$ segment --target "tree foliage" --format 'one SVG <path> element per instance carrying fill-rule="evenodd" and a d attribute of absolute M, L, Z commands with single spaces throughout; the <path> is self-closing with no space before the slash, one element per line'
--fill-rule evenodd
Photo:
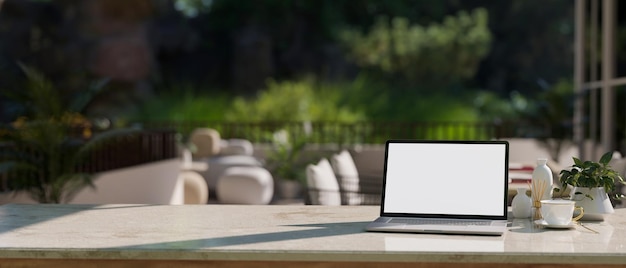
<path fill-rule="evenodd" d="M 399 76 L 410 81 L 430 84 L 462 81 L 473 77 L 481 60 L 489 50 L 491 35 L 487 27 L 488 17 L 485 9 L 475 9 L 470 13 L 462 11 L 455 16 L 447 16 L 442 23 L 435 23 L 425 26 L 410 23 L 407 18 L 395 17 L 390 20 L 385 17 L 379 17 L 377 21 L 366 35 L 355 29 L 347 29 L 341 34 L 341 39 L 348 52 L 349 57 L 361 67 L 372 68 L 383 73 Z"/>

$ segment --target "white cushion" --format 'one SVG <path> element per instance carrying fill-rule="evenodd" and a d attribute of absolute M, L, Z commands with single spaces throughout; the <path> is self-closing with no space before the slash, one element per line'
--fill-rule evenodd
<path fill-rule="evenodd" d="M 224 171 L 230 167 L 243 166 L 261 167 L 262 163 L 256 158 L 252 156 L 242 155 L 229 155 L 225 156 L 215 156 L 210 158 L 200 159 L 197 160 L 207 163 L 209 167 L 206 171 L 199 172 L 205 179 L 210 190 L 215 190 L 216 185 L 218 180 L 220 176 L 222 176 Z"/>
<path fill-rule="evenodd" d="M 306 169 L 307 184 L 312 205 L 341 205 L 341 201 L 338 183 L 332 168 L 329 162 L 326 158 L 322 158 L 316 165 L 312 164 L 309 164 Z"/>
<path fill-rule="evenodd" d="M 193 153 L 193 158 L 199 158 L 208 157 L 219 154 L 221 149 L 220 142 L 221 138 L 219 132 L 213 129 L 207 128 L 197 128 L 191 133 L 190 138 L 190 142 L 197 148 Z"/>
<path fill-rule="evenodd" d="M 342 192 L 342 197 L 344 204 L 353 205 L 361 204 L 361 198 L 358 193 L 360 189 L 359 184 L 359 174 L 353 159 L 349 152 L 346 150 L 342 150 L 341 152 L 332 156 L 331 161 L 333 169 L 338 179 L 339 186 Z"/>
<path fill-rule="evenodd" d="M 270 203 L 273 197 L 274 189 L 274 181 L 270 172 L 261 167 L 247 167 L 241 166 L 239 167 L 231 167 L 225 170 L 217 182 L 216 189 L 217 198 L 220 203 L 265 205 Z"/>
<path fill-rule="evenodd" d="M 245 155 L 252 156 L 254 151 L 253 145 L 249 140 L 243 139 L 230 139 L 226 140 L 221 140 L 220 149 L 220 155 Z"/>
<path fill-rule="evenodd" d="M 350 153 L 346 150 L 342 150 L 341 152 L 332 156 L 331 159 L 332 166 L 335 173 L 340 176 L 347 177 L 358 177 L 358 172 L 356 166 Z"/>
<path fill-rule="evenodd" d="M 196 172 L 192 171 L 182 171 L 179 176 L 179 180 L 183 179 L 184 185 L 184 204 L 207 204 L 209 195 L 208 187 L 205 180 L 201 175 Z"/>

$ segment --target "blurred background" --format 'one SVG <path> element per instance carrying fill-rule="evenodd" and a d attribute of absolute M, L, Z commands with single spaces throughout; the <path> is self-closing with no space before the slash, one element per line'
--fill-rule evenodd
<path fill-rule="evenodd" d="M 25 74 L 24 67 L 40 72 L 39 83 L 47 83 L 61 94 L 60 105 L 93 87 L 98 89 L 79 113 L 101 128 L 136 124 L 144 126 L 173 127 L 186 134 L 196 126 L 216 127 L 225 137 L 241 137 L 259 141 L 266 136 L 252 137 L 249 131 L 238 131 L 245 126 L 263 124 L 309 123 L 315 130 L 331 124 L 342 126 L 341 134 L 327 135 L 350 142 L 376 143 L 388 138 L 477 139 L 504 137 L 571 138 L 575 96 L 573 88 L 574 58 L 574 0 L 521 0 L 499 1 L 473 0 L 418 1 L 412 0 L 125 0 L 5 0 L 0 2 L 0 91 L 0 122 L 10 123 L 28 115 L 28 103 L 19 99 L 34 78 Z M 626 74 L 626 18 L 618 17 L 616 37 L 617 77 Z M 616 105 L 616 146 L 621 147 L 626 119 L 623 105 Z M 622 104 L 626 96 L 619 86 L 614 100 Z M 496 133 L 490 130 L 476 130 L 484 124 L 500 126 Z M 459 128 L 427 130 L 444 124 L 455 124 Z M 626 13 L 626 5 L 618 5 L 617 15 Z"/>

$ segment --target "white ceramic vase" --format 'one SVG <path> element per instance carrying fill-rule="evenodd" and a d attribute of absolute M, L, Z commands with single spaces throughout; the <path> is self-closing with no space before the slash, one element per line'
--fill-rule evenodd
<path fill-rule="evenodd" d="M 531 209 L 532 204 L 532 200 L 526 193 L 528 189 L 522 188 L 517 188 L 517 193 L 513 199 L 511 204 L 513 216 L 516 218 L 530 218 L 532 210 Z"/>
<path fill-rule="evenodd" d="M 548 200 L 552 199 L 553 177 L 551 169 L 547 165 L 547 159 L 543 158 L 539 158 L 537 161 L 537 165 L 533 171 L 532 176 L 532 180 L 535 182 L 541 181 L 545 182 L 546 187 L 540 200 Z"/>
<path fill-rule="evenodd" d="M 608 195 L 603 187 L 585 188 L 587 187 L 574 187 L 573 190 L 572 200 L 576 201 L 576 206 L 581 206 L 584 210 L 584 214 L 582 220 L 596 221 L 600 221 L 604 220 L 604 216 L 608 214 L 614 213 L 614 210 Z M 591 196 L 593 199 L 586 196 L 587 195 Z"/>

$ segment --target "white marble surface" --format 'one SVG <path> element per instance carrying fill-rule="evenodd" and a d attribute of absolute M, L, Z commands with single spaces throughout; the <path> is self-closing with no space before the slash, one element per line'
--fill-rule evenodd
<path fill-rule="evenodd" d="M 618 209 L 603 222 L 586 223 L 595 233 L 581 227 L 566 230 L 538 228 L 527 219 L 512 219 L 509 231 L 501 237 L 376 233 L 364 231 L 365 224 L 378 216 L 379 206 L 346 206 L 334 207 L 297 205 L 291 206 L 193 205 L 28 205 L 9 204 L 0 206 L 0 258 L 78 258 L 125 259 L 229 260 L 337 260 L 429 262 L 589 263 L 626 264 L 626 209 Z"/>

